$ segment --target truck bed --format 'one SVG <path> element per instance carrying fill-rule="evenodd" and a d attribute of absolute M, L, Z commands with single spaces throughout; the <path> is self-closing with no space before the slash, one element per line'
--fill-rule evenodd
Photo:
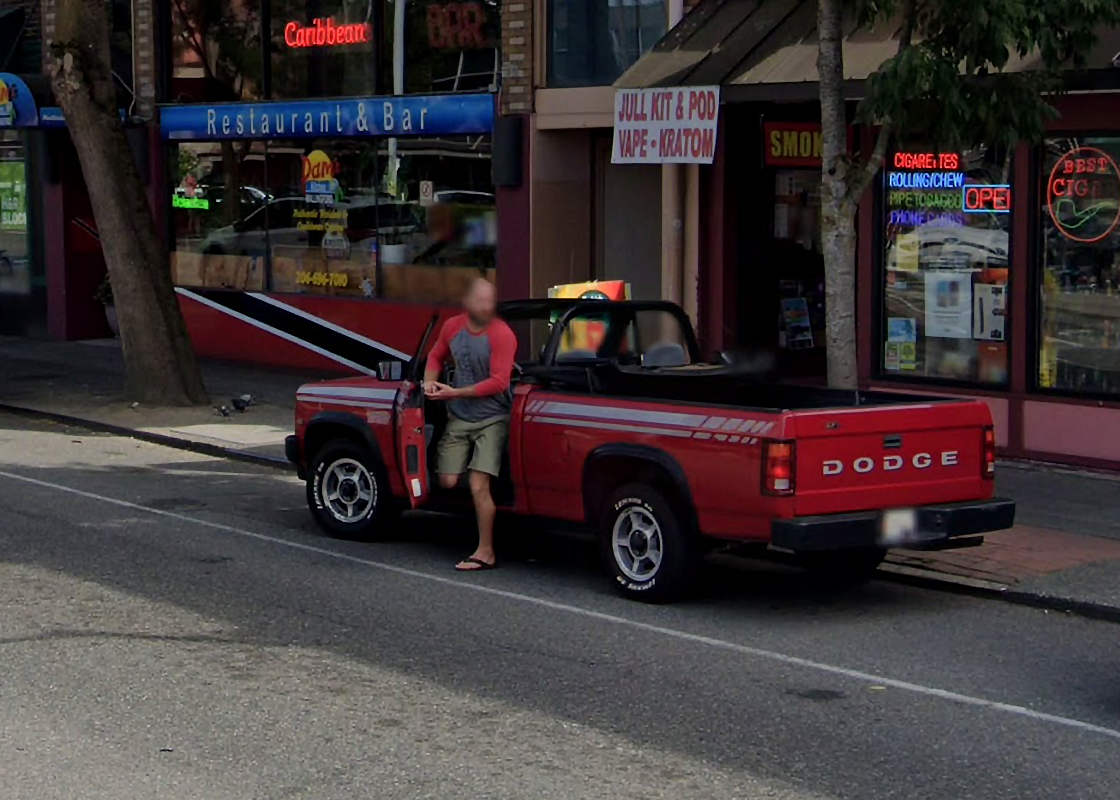
<path fill-rule="evenodd" d="M 621 367 L 613 364 L 602 364 L 572 375 L 572 379 L 594 394 L 677 403 L 696 403 L 739 408 L 757 412 L 780 413 L 784 411 L 843 409 L 859 407 L 950 402 L 944 399 L 912 394 L 862 391 L 856 392 L 817 387 L 794 386 L 772 383 L 738 371 L 733 367 L 713 365 L 698 365 L 694 367 L 666 368 Z"/>

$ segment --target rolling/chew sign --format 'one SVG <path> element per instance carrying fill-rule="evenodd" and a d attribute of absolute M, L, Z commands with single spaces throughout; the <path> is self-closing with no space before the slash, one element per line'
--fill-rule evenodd
<path fill-rule="evenodd" d="M 719 109 L 719 86 L 642 89 L 620 89 L 615 94 L 613 163 L 688 163 L 711 164 L 715 154 Z"/>

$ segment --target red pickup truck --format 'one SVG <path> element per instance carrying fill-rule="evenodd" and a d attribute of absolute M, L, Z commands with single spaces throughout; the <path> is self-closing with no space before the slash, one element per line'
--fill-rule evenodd
<path fill-rule="evenodd" d="M 506 464 L 493 489 L 500 508 L 510 513 L 590 526 L 598 530 L 604 562 L 614 585 L 628 597 L 664 602 L 685 588 L 700 555 L 716 543 L 752 544 L 786 553 L 832 578 L 866 578 L 879 566 L 888 548 L 940 549 L 980 544 L 982 533 L 1012 526 L 1015 503 L 993 497 L 995 442 L 990 413 L 984 402 L 784 386 L 762 379 L 730 363 L 703 363 L 688 316 L 670 302 L 550 301 L 505 303 L 501 313 L 518 335 L 521 350 L 512 380 L 514 399 Z M 419 385 L 434 318 L 410 362 L 379 364 L 379 377 L 344 379 L 302 386 L 287 454 L 306 480 L 308 503 L 318 523 L 332 536 L 374 538 L 398 511 L 456 500 L 454 489 L 442 499 L 430 472 L 435 444 L 447 419 L 444 405 L 425 400 Z"/>

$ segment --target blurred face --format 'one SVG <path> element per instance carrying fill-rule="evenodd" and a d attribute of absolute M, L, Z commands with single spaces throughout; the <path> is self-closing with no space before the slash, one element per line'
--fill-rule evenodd
<path fill-rule="evenodd" d="M 495 315 L 496 307 L 496 293 L 494 287 L 489 281 L 480 278 L 473 283 L 464 299 L 464 308 L 473 323 L 479 326 L 483 326 L 489 323 Z"/>

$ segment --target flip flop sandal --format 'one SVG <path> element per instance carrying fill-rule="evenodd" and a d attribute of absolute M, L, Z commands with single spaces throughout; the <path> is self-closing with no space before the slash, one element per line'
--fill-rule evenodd
<path fill-rule="evenodd" d="M 497 568 L 497 563 L 488 563 L 474 557 L 468 557 L 455 566 L 455 570 L 461 572 L 476 572 L 492 570 Z M 475 565 L 475 567 L 464 567 L 460 565 L 468 563 Z"/>

